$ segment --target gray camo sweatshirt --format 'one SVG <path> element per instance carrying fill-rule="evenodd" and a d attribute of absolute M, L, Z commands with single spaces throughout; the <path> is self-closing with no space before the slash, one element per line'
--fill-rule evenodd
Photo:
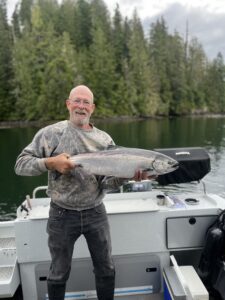
<path fill-rule="evenodd" d="M 93 126 L 92 130 L 83 130 L 74 126 L 70 121 L 63 121 L 50 125 L 38 131 L 33 140 L 21 153 L 16 160 L 15 171 L 17 175 L 30 176 L 40 175 L 44 172 L 48 171 L 48 188 L 47 193 L 53 202 L 66 209 L 80 210 L 92 208 L 100 204 L 104 196 L 106 189 L 115 189 L 125 181 L 123 179 L 111 178 L 107 179 L 102 177 L 86 173 L 81 167 L 76 167 L 67 174 L 60 174 L 56 171 L 48 170 L 45 165 L 44 158 L 58 155 L 65 152 L 71 155 L 107 149 L 110 145 L 114 145 L 112 138 L 105 132 L 100 130 Z"/>

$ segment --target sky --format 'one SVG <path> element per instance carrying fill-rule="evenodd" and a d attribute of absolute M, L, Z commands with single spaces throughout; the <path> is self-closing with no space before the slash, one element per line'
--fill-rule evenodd
<path fill-rule="evenodd" d="M 170 33 L 174 33 L 175 30 L 179 32 L 182 37 L 185 39 L 187 23 L 188 27 L 189 38 L 196 37 L 203 46 L 205 52 L 209 59 L 211 60 L 215 58 L 220 51 L 225 59 L 225 0 L 104 0 L 111 14 L 113 14 L 117 2 L 119 5 L 120 11 L 124 17 L 131 18 L 135 8 L 142 22 L 145 32 L 148 32 L 151 23 L 155 22 L 159 18 L 163 15 Z M 8 0 L 8 15 L 11 15 L 18 0 Z"/>

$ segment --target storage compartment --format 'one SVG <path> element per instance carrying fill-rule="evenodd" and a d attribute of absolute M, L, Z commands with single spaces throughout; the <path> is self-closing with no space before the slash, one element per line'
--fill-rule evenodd
<path fill-rule="evenodd" d="M 204 243 L 205 235 L 207 229 L 215 220 L 217 216 L 189 216 L 185 217 L 166 218 L 166 229 L 167 249 L 171 249 L 194 248 L 203 247 Z"/>
<path fill-rule="evenodd" d="M 179 163 L 179 168 L 176 170 L 170 173 L 158 176 L 157 180 L 159 184 L 164 185 L 176 183 L 184 183 L 194 181 L 198 181 L 204 177 L 211 170 L 210 165 L 210 159 L 208 154 L 206 150 L 202 148 L 197 147 L 193 148 L 179 148 L 157 149 L 153 149 L 156 151 L 166 155 L 178 161 Z"/>

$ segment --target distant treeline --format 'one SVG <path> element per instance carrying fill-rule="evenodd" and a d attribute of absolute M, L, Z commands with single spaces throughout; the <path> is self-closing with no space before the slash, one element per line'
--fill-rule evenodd
<path fill-rule="evenodd" d="M 146 35 L 136 11 L 131 19 L 122 17 L 118 5 L 111 18 L 105 3 L 101 0 L 65 0 L 60 4 L 55 0 L 23 0 L 16 6 L 10 24 L 7 20 L 6 0 L 0 0 L 0 120 L 56 120 L 66 118 L 65 100 L 71 88 L 80 83 L 86 84 L 93 90 L 97 107 L 95 115 L 100 116 L 132 116 L 179 115 L 197 113 L 225 113 L 225 68 L 222 55 L 219 53 L 213 61 L 209 61 L 202 46 L 196 38 L 189 39 L 188 27 L 185 39 L 180 36 L 178 32 L 169 33 L 165 20 L 162 18 L 151 24 Z"/>

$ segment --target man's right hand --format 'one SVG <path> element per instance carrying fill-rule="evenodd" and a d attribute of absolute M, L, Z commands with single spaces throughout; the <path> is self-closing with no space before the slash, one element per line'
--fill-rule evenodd
<path fill-rule="evenodd" d="M 70 156 L 70 155 L 66 153 L 62 153 L 54 157 L 49 157 L 45 159 L 45 164 L 47 168 L 47 169 L 51 170 L 55 170 L 59 172 L 60 173 L 65 174 L 67 173 L 75 167 L 74 163 L 73 163 L 69 160 Z"/>

